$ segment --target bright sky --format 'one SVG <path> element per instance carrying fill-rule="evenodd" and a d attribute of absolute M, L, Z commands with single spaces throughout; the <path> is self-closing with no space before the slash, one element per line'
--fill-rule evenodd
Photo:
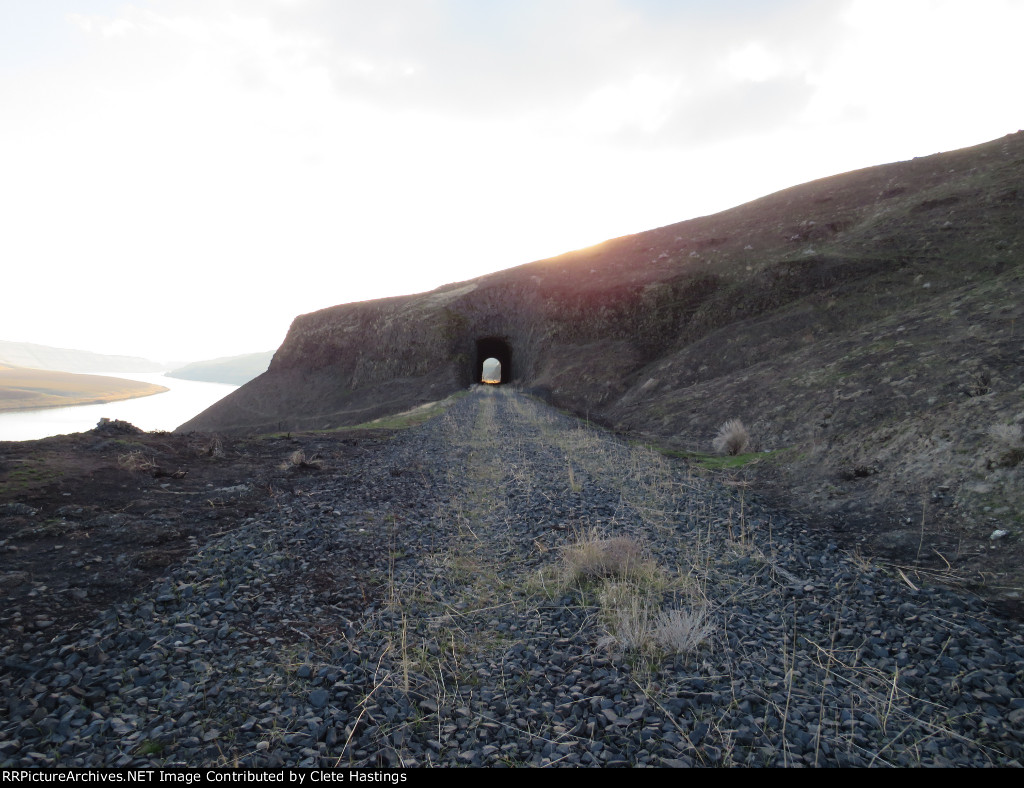
<path fill-rule="evenodd" d="M 714 212 L 810 179 L 985 142 L 1024 126 L 1020 89 L 1021 0 L 298 0 L 0 0 L 0 339 L 189 361 L 278 347 L 293 316 L 335 304 L 428 289 L 623 235 Z"/>

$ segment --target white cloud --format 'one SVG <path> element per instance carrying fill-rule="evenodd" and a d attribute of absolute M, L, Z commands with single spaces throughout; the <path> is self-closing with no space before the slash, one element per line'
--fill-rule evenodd
<path fill-rule="evenodd" d="M 782 57 L 770 51 L 762 41 L 749 41 L 742 45 L 731 50 L 725 58 L 725 67 L 727 71 L 733 78 L 745 81 L 762 82 L 777 79 L 786 71 L 786 66 Z"/>

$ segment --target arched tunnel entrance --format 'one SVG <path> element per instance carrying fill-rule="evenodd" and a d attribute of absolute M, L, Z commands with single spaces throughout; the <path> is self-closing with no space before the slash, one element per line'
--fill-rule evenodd
<path fill-rule="evenodd" d="M 472 375 L 473 382 L 488 382 L 504 384 L 511 381 L 513 372 L 511 348 L 505 340 L 494 337 L 477 339 L 475 363 Z M 493 362 L 487 365 L 487 373 L 494 378 L 485 380 L 485 363 L 489 360 L 496 360 L 498 365 L 496 373 Z"/>

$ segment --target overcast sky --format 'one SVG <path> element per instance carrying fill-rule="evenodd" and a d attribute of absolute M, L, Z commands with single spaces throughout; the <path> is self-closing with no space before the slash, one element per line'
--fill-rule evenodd
<path fill-rule="evenodd" d="M 1022 0 L 131 0 L 0 0 L 0 339 L 186 361 L 278 347 L 293 316 L 335 304 L 424 290 L 631 233 L 718 211 L 813 178 L 984 142 L 1024 126 L 1020 88 Z"/>

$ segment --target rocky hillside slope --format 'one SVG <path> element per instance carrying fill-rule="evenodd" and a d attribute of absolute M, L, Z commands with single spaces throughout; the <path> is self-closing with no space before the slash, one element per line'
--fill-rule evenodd
<path fill-rule="evenodd" d="M 728 210 L 414 296 L 339 306 L 297 318 L 267 372 L 179 429 L 237 433 L 321 429 L 360 422 L 440 398 L 479 379 L 481 361 L 489 355 L 502 359 L 504 378 L 591 419 L 677 450 L 707 450 L 720 423 L 741 417 L 763 456 L 739 470 L 771 498 L 837 529 L 854 529 L 872 551 L 969 575 L 1015 600 L 1022 584 L 1018 556 L 1024 497 L 1021 474 L 1024 373 L 1021 366 L 1024 256 L 1024 133 L 974 147 L 861 170 L 804 184 Z M 924 549 L 924 531 L 942 538 Z"/>

